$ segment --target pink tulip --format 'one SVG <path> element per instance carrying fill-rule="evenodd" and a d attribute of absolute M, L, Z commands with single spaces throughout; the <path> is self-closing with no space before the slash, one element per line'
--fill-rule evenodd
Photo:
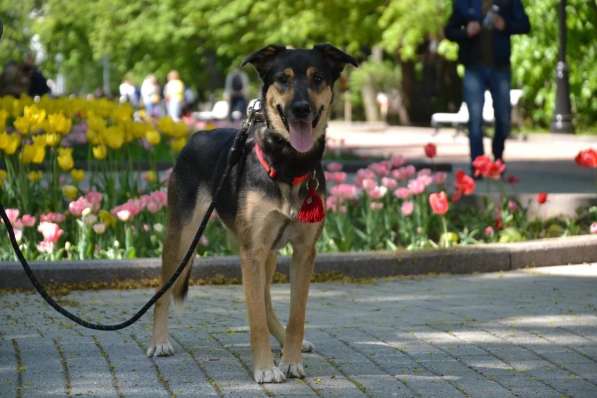
<path fill-rule="evenodd" d="M 14 226 L 15 222 L 16 223 L 20 213 L 21 212 L 17 209 L 10 208 L 5 210 L 7 216 L 10 222 Z"/>
<path fill-rule="evenodd" d="M 85 195 L 85 199 L 91 204 L 91 207 L 93 212 L 97 212 L 101 208 L 101 204 L 103 196 L 101 193 L 94 191 L 90 191 Z"/>
<path fill-rule="evenodd" d="M 41 222 L 39 225 L 37 230 L 43 235 L 44 240 L 49 241 L 55 243 L 59 240 L 62 235 L 64 231 L 62 230 L 58 224 L 47 222 Z"/>
<path fill-rule="evenodd" d="M 368 166 L 368 168 L 374 172 L 377 176 L 382 177 L 387 176 L 389 172 L 389 166 L 387 162 L 376 162 L 378 163 L 373 163 Z"/>
<path fill-rule="evenodd" d="M 330 181 L 329 182 L 338 184 L 344 182 L 347 178 L 347 174 L 343 172 L 326 172 L 328 171 L 324 172 L 324 173 L 326 181 Z"/>
<path fill-rule="evenodd" d="M 370 203 L 370 209 L 375 211 L 383 209 L 384 206 L 382 202 L 377 202 L 375 201 Z"/>
<path fill-rule="evenodd" d="M 156 201 L 152 200 L 151 200 L 147 203 L 146 208 L 150 213 L 154 214 L 158 212 L 162 207 L 160 203 Z"/>
<path fill-rule="evenodd" d="M 21 217 L 21 219 L 22 225 L 25 227 L 32 227 L 34 226 L 36 222 L 36 218 L 28 214 L 26 214 Z"/>
<path fill-rule="evenodd" d="M 395 179 L 387 177 L 383 177 L 382 180 L 382 185 L 386 187 L 390 190 L 395 190 L 398 184 L 398 183 Z"/>
<path fill-rule="evenodd" d="M 431 169 L 427 168 L 423 168 L 417 172 L 417 176 L 427 176 L 431 177 L 432 176 L 432 172 Z"/>
<path fill-rule="evenodd" d="M 413 202 L 409 201 L 405 201 L 401 206 L 401 214 L 406 217 L 410 216 L 413 212 L 414 210 L 414 206 Z"/>
<path fill-rule="evenodd" d="M 376 179 L 376 176 L 374 172 L 370 170 L 366 169 L 359 169 L 356 174 L 355 182 L 359 187 L 364 179 Z"/>
<path fill-rule="evenodd" d="M 75 201 L 69 203 L 68 208 L 70 213 L 76 217 L 80 217 L 85 209 L 90 208 L 88 209 L 92 209 L 93 206 L 85 197 L 81 196 Z"/>
<path fill-rule="evenodd" d="M 494 228 L 491 226 L 487 226 L 484 230 L 484 232 L 485 236 L 490 237 L 494 235 Z"/>
<path fill-rule="evenodd" d="M 447 178 L 447 173 L 445 172 L 437 172 L 433 174 L 432 179 L 433 177 L 433 182 L 438 185 L 444 184 Z"/>
<path fill-rule="evenodd" d="M 408 188 L 410 192 L 412 195 L 416 195 L 420 194 L 424 192 L 426 187 L 424 183 L 418 178 L 417 179 L 413 179 L 408 182 Z"/>
<path fill-rule="evenodd" d="M 361 187 L 366 190 L 370 190 L 376 187 L 377 185 L 377 184 L 376 180 L 367 178 L 363 180 L 361 184 Z"/>
<path fill-rule="evenodd" d="M 102 223 L 96 223 L 98 224 L 94 224 L 92 228 L 96 234 L 100 235 L 106 232 L 106 224 Z"/>
<path fill-rule="evenodd" d="M 405 187 L 400 187 L 394 191 L 394 196 L 400 199 L 401 199 L 405 200 L 409 198 L 411 193 L 409 189 Z"/>
<path fill-rule="evenodd" d="M 441 215 L 446 214 L 449 208 L 448 199 L 446 193 L 442 191 L 442 192 L 430 194 L 428 200 L 432 210 L 434 214 Z"/>
<path fill-rule="evenodd" d="M 423 174 L 422 174 L 417 177 L 417 178 L 425 187 L 425 188 L 432 184 L 433 183 L 433 179 L 431 175 Z"/>
<path fill-rule="evenodd" d="M 331 172 L 338 172 L 342 170 L 343 166 L 341 163 L 337 162 L 329 162 L 331 163 L 327 164 L 326 169 Z"/>
<path fill-rule="evenodd" d="M 371 199 L 375 200 L 378 200 L 384 197 L 388 191 L 387 187 L 383 186 L 376 186 L 366 192 Z"/>
<path fill-rule="evenodd" d="M 401 155 L 393 155 L 390 159 L 390 164 L 393 169 L 400 167 L 406 162 L 405 158 Z"/>
<path fill-rule="evenodd" d="M 515 201 L 511 200 L 509 200 L 508 203 L 508 210 L 509 208 L 510 212 L 514 212 L 518 209 L 518 205 Z"/>
<path fill-rule="evenodd" d="M 328 196 L 326 199 L 326 209 L 331 211 L 335 211 L 337 209 L 339 202 L 339 198 L 335 196 Z"/>
<path fill-rule="evenodd" d="M 56 213 L 50 212 L 43 214 L 40 217 L 40 221 L 43 222 L 49 222 L 58 223 L 58 224 L 64 221 L 66 219 L 65 218 L 64 214 L 55 212 Z"/>
<path fill-rule="evenodd" d="M 591 234 L 597 234 L 597 222 L 593 222 L 590 227 L 590 230 Z"/>
<path fill-rule="evenodd" d="M 352 200 L 357 198 L 359 194 L 359 190 L 356 185 L 346 184 L 340 184 L 335 186 L 330 189 L 330 194 L 337 197 L 341 199 L 345 199 Z"/>

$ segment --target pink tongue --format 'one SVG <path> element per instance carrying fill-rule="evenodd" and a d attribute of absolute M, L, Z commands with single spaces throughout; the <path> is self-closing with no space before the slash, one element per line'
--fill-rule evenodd
<path fill-rule="evenodd" d="M 290 142 L 293 148 L 299 152 L 304 153 L 309 151 L 313 146 L 313 142 L 312 127 L 310 122 L 297 121 L 290 123 L 289 128 L 290 138 Z"/>

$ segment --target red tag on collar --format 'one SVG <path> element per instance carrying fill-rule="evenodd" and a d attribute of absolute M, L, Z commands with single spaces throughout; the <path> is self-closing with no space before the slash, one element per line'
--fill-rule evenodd
<path fill-rule="evenodd" d="M 322 221 L 325 217 L 325 211 L 322 198 L 317 192 L 315 188 L 309 186 L 307 195 L 297 215 L 297 220 L 302 223 L 316 223 Z"/>

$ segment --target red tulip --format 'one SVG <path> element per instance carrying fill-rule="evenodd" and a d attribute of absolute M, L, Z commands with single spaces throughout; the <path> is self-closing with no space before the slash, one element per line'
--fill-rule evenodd
<path fill-rule="evenodd" d="M 509 184 L 513 185 L 517 184 L 520 180 L 517 176 L 511 175 L 509 175 L 506 180 Z"/>
<path fill-rule="evenodd" d="M 456 177 L 455 184 L 456 182 L 456 189 L 461 192 L 461 194 L 468 196 L 475 192 L 476 184 L 474 179 L 466 174 L 463 170 L 458 170 L 455 175 Z"/>
<path fill-rule="evenodd" d="M 575 159 L 576 162 L 579 166 L 589 168 L 597 168 L 597 151 L 591 148 L 584 150 L 579 152 Z"/>
<path fill-rule="evenodd" d="M 489 157 L 485 155 L 480 155 L 473 160 L 474 175 L 477 176 L 486 176 L 492 163 Z"/>
<path fill-rule="evenodd" d="M 432 143 L 429 143 L 424 146 L 425 155 L 429 158 L 431 159 L 434 158 L 437 154 L 437 149 L 436 145 Z"/>
<path fill-rule="evenodd" d="M 536 195 L 536 200 L 539 204 L 543 204 L 547 201 L 548 197 L 548 194 L 545 192 L 541 192 Z"/>
<path fill-rule="evenodd" d="M 433 213 L 438 215 L 442 215 L 446 214 L 449 208 L 448 198 L 447 197 L 446 192 L 442 191 L 438 193 L 433 193 L 429 195 L 429 203 L 432 209 Z"/>
<path fill-rule="evenodd" d="M 491 163 L 486 175 L 483 176 L 486 177 L 496 180 L 500 178 L 506 167 L 504 163 L 500 160 L 499 159 L 495 162 Z"/>

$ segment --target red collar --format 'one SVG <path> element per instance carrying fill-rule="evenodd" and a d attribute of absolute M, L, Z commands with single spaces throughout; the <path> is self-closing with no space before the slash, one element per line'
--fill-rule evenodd
<path fill-rule="evenodd" d="M 269 164 L 265 158 L 263 150 L 258 143 L 255 143 L 255 152 L 258 160 L 261 165 L 270 177 L 274 180 L 277 176 L 277 172 L 274 167 Z M 310 172 L 304 175 L 292 178 L 291 183 L 293 185 L 299 185 L 303 183 L 309 179 L 311 175 Z"/>

